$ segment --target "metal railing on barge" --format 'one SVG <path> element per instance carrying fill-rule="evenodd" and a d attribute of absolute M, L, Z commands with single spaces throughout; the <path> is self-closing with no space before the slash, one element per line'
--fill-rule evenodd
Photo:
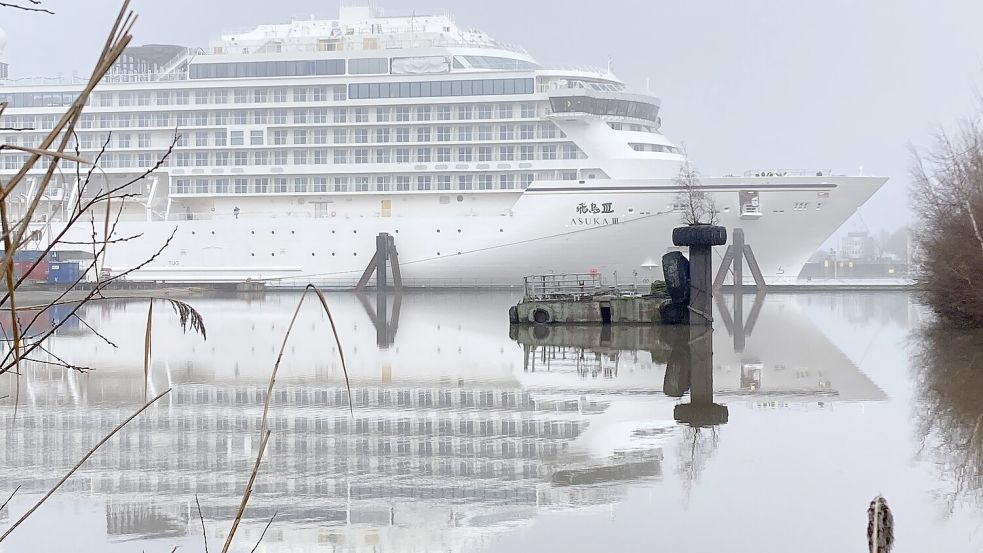
<path fill-rule="evenodd" d="M 526 299 L 537 300 L 542 300 L 564 298 L 580 299 L 592 296 L 602 291 L 602 283 L 600 274 L 590 273 L 569 273 L 567 274 L 554 274 L 532 275 L 524 277 L 524 291 Z"/>

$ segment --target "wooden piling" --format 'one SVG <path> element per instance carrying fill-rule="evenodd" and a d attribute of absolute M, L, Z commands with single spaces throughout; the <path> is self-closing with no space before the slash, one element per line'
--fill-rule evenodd
<path fill-rule="evenodd" d="M 375 272 L 376 276 L 377 290 L 381 292 L 385 292 L 387 285 L 387 262 L 389 255 L 389 246 L 390 242 L 388 233 L 379 233 L 376 238 L 376 251 L 374 259 L 376 265 Z"/>
<path fill-rule="evenodd" d="M 743 285 L 743 265 L 745 248 L 744 235 L 743 229 L 739 228 L 734 228 L 732 234 L 732 246 L 734 250 L 733 271 L 733 283 L 735 287 L 739 287 Z"/>

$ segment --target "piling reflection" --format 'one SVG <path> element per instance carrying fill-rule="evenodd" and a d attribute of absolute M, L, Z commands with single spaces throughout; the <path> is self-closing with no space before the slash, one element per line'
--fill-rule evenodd
<path fill-rule="evenodd" d="M 947 484 L 938 494 L 950 513 L 959 503 L 970 502 L 983 507 L 983 396 L 983 358 L 979 353 L 983 338 L 983 331 L 935 328 L 928 328 L 915 335 L 915 357 L 917 361 L 912 368 L 917 385 L 918 397 L 916 417 L 921 444 L 920 455 L 930 461 L 937 467 L 941 481 Z"/>
<path fill-rule="evenodd" d="M 671 397 L 681 397 L 685 390 L 689 390 L 689 401 L 674 406 L 674 420 L 695 428 L 712 427 L 727 423 L 729 415 L 727 407 L 714 402 L 712 334 L 706 327 L 688 327 L 686 335 L 674 335 L 675 342 L 670 355 L 663 387 L 664 393 Z"/>

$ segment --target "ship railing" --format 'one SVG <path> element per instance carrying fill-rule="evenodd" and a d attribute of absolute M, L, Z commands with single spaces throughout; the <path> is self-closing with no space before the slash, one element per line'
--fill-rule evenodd
<path fill-rule="evenodd" d="M 185 48 L 174 56 L 165 64 L 163 66 L 160 72 L 163 75 L 167 75 L 172 73 L 182 65 L 190 62 L 195 50 L 192 48 Z"/>
<path fill-rule="evenodd" d="M 317 42 L 292 42 L 274 37 L 263 43 L 231 45 L 213 45 L 199 54 L 204 56 L 237 53 L 243 49 L 253 53 L 303 53 L 390 50 L 397 50 L 415 48 L 445 48 L 464 47 L 503 50 L 528 56 L 528 52 L 521 46 L 492 40 L 469 40 L 465 38 L 424 38 L 384 39 L 373 43 L 373 47 L 367 48 L 362 36 L 345 35 L 338 37 L 320 37 L 335 41 L 329 44 L 341 47 L 333 50 L 328 49 Z M 309 37 L 313 40 L 318 37 Z M 271 44 L 276 46 L 271 48 Z"/>
<path fill-rule="evenodd" d="M 581 64 L 562 64 L 558 65 L 551 65 L 547 70 L 556 71 L 567 71 L 591 74 L 606 78 L 613 78 L 614 74 L 607 68 L 597 66 Z"/>
<path fill-rule="evenodd" d="M 103 77 L 102 83 L 140 83 L 185 80 L 187 79 L 187 71 L 182 70 L 174 73 L 154 72 L 120 73 L 108 74 Z M 88 83 L 89 78 L 78 75 L 57 75 L 55 76 L 35 76 L 1 80 L 0 83 L 10 86 L 84 85 Z"/>
<path fill-rule="evenodd" d="M 600 292 L 602 288 L 601 277 L 596 273 L 568 273 L 566 274 L 554 274 L 532 275 L 524 277 L 524 292 L 527 299 L 539 300 L 559 298 L 572 298 L 577 299 L 590 296 Z"/>
<path fill-rule="evenodd" d="M 770 169 L 760 170 L 749 170 L 744 172 L 744 177 L 781 177 L 794 176 L 798 177 L 825 176 L 832 176 L 832 170 L 828 169 L 778 169 Z"/>

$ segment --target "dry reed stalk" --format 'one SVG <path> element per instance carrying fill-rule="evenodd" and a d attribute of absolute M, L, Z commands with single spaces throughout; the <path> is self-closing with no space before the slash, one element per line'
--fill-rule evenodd
<path fill-rule="evenodd" d="M 18 485 L 8 497 L 6 501 L 5 500 L 3 504 L 0 504 L 0 512 L 2 512 L 13 498 L 16 493 L 18 492 L 22 485 Z"/>
<path fill-rule="evenodd" d="M 262 541 L 269 528 L 277 515 L 279 511 L 275 511 L 273 515 L 266 525 L 257 542 L 253 549 L 252 548 L 251 553 L 255 553 Z"/>
<path fill-rule="evenodd" d="M 249 480 L 244 491 L 241 502 L 232 526 L 221 553 L 227 553 L 234 537 L 249 499 L 251 495 L 253 486 L 259 469 L 266 446 L 270 436 L 271 432 L 267 430 L 260 443 L 256 460 Z"/>
<path fill-rule="evenodd" d="M 0 543 L 6 538 L 32 514 L 72 476 L 96 451 L 130 422 L 152 405 L 172 390 L 168 389 L 147 403 L 132 415 L 118 425 L 83 456 L 80 461 L 61 478 L 57 484 L 53 487 L 34 505 L 5 531 L 0 537 Z"/>
<path fill-rule="evenodd" d="M 267 430 L 267 423 L 269 407 L 276 378 L 280 364 L 282 360 L 289 337 L 308 292 L 314 291 L 319 300 L 324 311 L 328 316 L 332 331 L 338 350 L 346 383 L 349 400 L 350 411 L 353 416 L 353 403 L 351 397 L 350 383 L 341 343 L 337 331 L 330 309 L 322 292 L 312 284 L 308 284 L 305 289 L 296 307 L 281 345 L 270 379 L 264 405 L 260 429 L 261 433 Z"/>
<path fill-rule="evenodd" d="M 271 433 L 267 426 L 269 407 L 276 378 L 285 350 L 290 335 L 308 292 L 313 291 L 318 298 L 323 309 L 328 317 L 334 338 L 337 345 L 348 392 L 350 410 L 353 415 L 353 407 L 351 396 L 350 384 L 341 344 L 335 323 L 326 299 L 321 291 L 312 284 L 308 284 L 305 289 L 296 307 L 284 336 L 280 349 L 272 371 L 263 408 L 263 414 L 260 429 L 262 439 L 254 468 L 244 493 L 238 512 L 224 546 L 222 552 L 227 553 L 239 524 L 250 496 L 265 448 Z M 272 517 L 268 527 L 272 522 Z"/>
<path fill-rule="evenodd" d="M 144 351 L 144 375 L 145 379 L 144 384 L 144 399 L 146 399 L 149 382 L 149 373 L 151 349 L 152 323 L 153 301 L 150 301 L 148 311 L 145 334 Z"/>
<path fill-rule="evenodd" d="M 197 494 L 195 494 L 195 500 L 202 528 L 204 548 L 204 552 L 208 553 L 208 548 L 206 528 Z"/>

